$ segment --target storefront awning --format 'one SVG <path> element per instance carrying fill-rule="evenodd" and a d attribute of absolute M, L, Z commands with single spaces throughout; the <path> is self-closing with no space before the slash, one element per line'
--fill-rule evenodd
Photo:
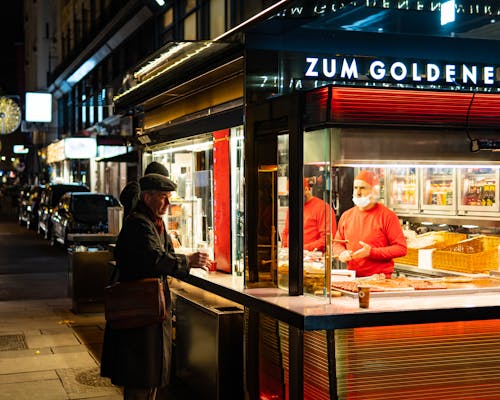
<path fill-rule="evenodd" d="M 139 156 L 138 151 L 135 150 L 130 152 L 117 155 L 112 157 L 104 158 L 97 160 L 99 162 L 120 162 L 137 163 L 139 160 Z"/>

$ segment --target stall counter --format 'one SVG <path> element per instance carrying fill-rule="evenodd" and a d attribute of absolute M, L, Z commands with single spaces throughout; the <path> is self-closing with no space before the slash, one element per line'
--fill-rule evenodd
<path fill-rule="evenodd" d="M 472 294 L 444 294 L 413 295 L 408 293 L 388 296 L 373 296 L 368 309 L 360 309 L 356 296 L 342 296 L 329 299 L 312 296 L 288 296 L 286 291 L 276 288 L 244 288 L 242 280 L 231 275 L 193 270 L 183 281 L 174 280 L 173 287 L 185 291 L 203 291 L 223 297 L 245 307 L 244 342 L 246 347 L 245 392 L 248 399 L 270 398 L 343 400 L 410 399 L 419 400 L 423 398 L 470 399 L 490 398 L 491 393 L 500 393 L 500 371 L 497 367 L 500 358 L 500 294 L 491 289 Z M 474 397 L 462 397 L 463 393 L 471 392 Z"/>
<path fill-rule="evenodd" d="M 303 330 L 330 330 L 346 328 L 407 324 L 492 319 L 500 318 L 500 296 L 498 291 L 484 291 L 472 294 L 459 294 L 433 295 L 432 291 L 425 295 L 414 296 L 408 293 L 387 297 L 371 297 L 369 309 L 359 309 L 358 299 L 350 296 L 333 297 L 330 303 L 327 298 L 306 295 L 298 296 L 289 296 L 286 291 L 276 288 L 244 288 L 242 281 L 231 275 L 220 273 L 207 273 L 201 270 L 191 270 L 190 275 L 184 279 L 185 283 L 201 288 L 254 310 L 265 313 L 272 317 Z"/>

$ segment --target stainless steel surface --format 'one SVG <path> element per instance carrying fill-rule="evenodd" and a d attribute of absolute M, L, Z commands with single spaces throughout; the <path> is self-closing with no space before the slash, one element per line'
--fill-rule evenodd
<path fill-rule="evenodd" d="M 194 289 L 188 293 L 174 290 L 176 309 L 176 339 L 175 343 L 176 353 L 176 377 L 191 388 L 193 398 L 214 399 L 220 400 L 238 398 L 243 398 L 243 312 L 242 308 L 215 295 Z"/>
<path fill-rule="evenodd" d="M 102 312 L 104 309 L 104 288 L 108 285 L 111 274 L 112 268 L 109 262 L 113 259 L 113 255 L 110 251 L 76 252 L 69 252 L 68 288 L 69 295 L 72 299 L 72 311 L 76 313 L 87 312 Z"/>
<path fill-rule="evenodd" d="M 381 129 L 374 129 L 370 127 L 365 130 L 358 128 L 331 128 L 332 137 L 330 141 L 333 155 L 332 161 L 339 164 L 403 164 L 416 164 L 423 165 L 448 164 L 475 165 L 479 164 L 492 165 L 500 164 L 497 153 L 484 151 L 471 154 L 470 149 L 470 144 L 465 132 L 442 129 L 432 129 L 428 130 L 407 128 Z M 491 131 L 487 136 L 500 141 L 500 134 Z M 415 140 L 408 140 L 411 136 Z"/>

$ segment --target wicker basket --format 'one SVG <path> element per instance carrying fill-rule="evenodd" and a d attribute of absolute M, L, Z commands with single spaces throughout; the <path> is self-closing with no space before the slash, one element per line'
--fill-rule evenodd
<path fill-rule="evenodd" d="M 484 273 L 489 271 L 498 269 L 498 247 L 500 244 L 500 237 L 492 236 L 479 236 L 474 238 L 462 241 L 453 245 L 433 252 L 433 268 L 466 273 Z"/>
<path fill-rule="evenodd" d="M 465 234 L 449 232 L 444 231 L 442 232 L 430 232 L 417 236 L 420 237 L 431 237 L 435 238 L 435 243 L 429 246 L 418 248 L 414 248 L 408 247 L 407 251 L 407 255 L 403 257 L 395 258 L 394 261 L 396 263 L 406 264 L 411 265 L 418 266 L 418 251 L 421 249 L 438 249 L 452 245 L 466 239 L 467 236 Z"/>

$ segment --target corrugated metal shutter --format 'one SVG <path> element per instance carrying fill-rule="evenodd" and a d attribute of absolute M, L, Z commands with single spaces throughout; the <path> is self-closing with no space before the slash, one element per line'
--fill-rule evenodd
<path fill-rule="evenodd" d="M 427 399 L 462 400 L 500 399 L 500 320 L 491 320 L 382 327 L 349 329 L 336 331 L 337 374 L 339 399 L 388 400 L 394 399 L 417 400 Z"/>

